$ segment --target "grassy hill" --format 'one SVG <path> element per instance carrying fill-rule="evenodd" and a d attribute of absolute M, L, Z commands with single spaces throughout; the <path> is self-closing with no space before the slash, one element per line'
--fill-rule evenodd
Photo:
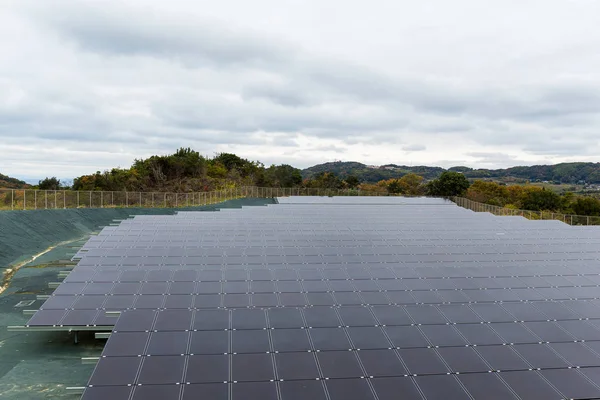
<path fill-rule="evenodd" d="M 463 166 L 449 168 L 449 170 L 463 173 L 467 178 L 478 179 L 521 179 L 536 182 L 548 181 L 557 183 L 572 184 L 582 182 L 600 184 L 600 163 L 560 163 L 562 164 L 550 165 L 518 166 L 505 169 L 475 169 Z M 320 172 L 332 172 L 342 179 L 350 175 L 354 175 L 364 182 L 373 182 L 400 177 L 408 173 L 414 173 L 422 176 L 426 179 L 434 179 L 447 169 L 438 167 L 422 166 L 408 166 L 389 164 L 373 168 L 359 162 L 330 162 L 310 167 L 302 171 L 303 178 L 311 178 Z"/>
<path fill-rule="evenodd" d="M 303 178 L 311 178 L 320 173 L 325 172 L 332 172 L 342 179 L 352 175 L 357 177 L 364 182 L 375 182 L 400 177 L 411 172 L 422 176 L 426 179 L 434 179 L 440 175 L 445 169 L 438 167 L 416 166 L 400 166 L 391 164 L 375 168 L 356 162 L 331 162 L 313 166 L 301 171 Z"/>
<path fill-rule="evenodd" d="M 0 188 L 10 188 L 14 189 L 23 188 L 28 188 L 30 185 L 23 181 L 4 175 L 0 173 Z"/>

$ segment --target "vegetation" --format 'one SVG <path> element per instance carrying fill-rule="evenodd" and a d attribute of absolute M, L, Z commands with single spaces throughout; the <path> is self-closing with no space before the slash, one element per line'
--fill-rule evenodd
<path fill-rule="evenodd" d="M 567 193 L 560 195 L 552 191 L 539 186 L 527 185 L 514 185 L 508 186 L 493 182 L 481 181 L 475 181 L 469 188 L 466 193 L 467 198 L 474 201 L 497 206 L 518 209 L 522 209 L 536 211 L 548 211 L 579 215 L 600 216 L 600 200 L 589 196 L 576 196 L 572 193 Z"/>
<path fill-rule="evenodd" d="M 302 176 L 306 179 L 311 179 L 317 175 L 324 172 L 329 172 L 333 173 L 341 179 L 346 179 L 351 176 L 356 177 L 359 181 L 367 183 L 376 183 L 383 180 L 397 179 L 407 174 L 412 173 L 419 175 L 426 179 L 433 179 L 438 177 L 441 173 L 445 171 L 443 168 L 435 167 L 420 166 L 410 167 L 391 164 L 379 167 L 369 167 L 364 164 L 356 162 L 331 162 L 313 166 L 302 171 Z"/>
<path fill-rule="evenodd" d="M 25 182 L 21 180 L 4 175 L 0 173 L 0 188 L 18 189 L 27 188 L 30 186 Z"/>
<path fill-rule="evenodd" d="M 463 196 L 471 184 L 469 182 L 463 173 L 451 171 L 444 171 L 439 178 L 428 183 L 427 188 L 428 194 L 434 196 L 442 196 L 446 197 L 451 196 Z"/>
<path fill-rule="evenodd" d="M 206 158 L 190 148 L 181 148 L 175 154 L 160 156 L 152 156 L 146 159 L 136 159 L 131 167 L 127 169 L 115 168 L 111 170 L 83 176 L 74 179 L 73 190 L 143 191 L 185 192 L 217 190 L 236 186 L 251 185 L 274 187 L 294 187 L 303 184 L 300 170 L 288 165 L 272 165 L 266 169 L 262 163 L 255 161 L 251 161 L 230 153 L 221 153 L 212 158 Z"/>
<path fill-rule="evenodd" d="M 38 184 L 38 189 L 43 190 L 57 190 L 61 189 L 61 184 L 60 180 L 55 177 L 50 178 L 46 177 L 44 180 L 40 180 Z"/>
<path fill-rule="evenodd" d="M 380 181 L 377 185 L 386 189 L 389 194 L 399 194 L 411 196 L 422 195 L 426 193 L 426 187 L 422 184 L 424 179 L 422 176 L 410 173 L 398 179 L 392 179 Z"/>

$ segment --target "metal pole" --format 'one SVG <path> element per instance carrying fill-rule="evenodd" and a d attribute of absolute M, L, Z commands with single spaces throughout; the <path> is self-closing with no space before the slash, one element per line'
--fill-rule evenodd
<path fill-rule="evenodd" d="M 164 194 L 164 208 L 166 208 L 166 198 L 167 194 L 165 192 Z"/>
<path fill-rule="evenodd" d="M 77 193 L 77 204 L 76 208 L 79 208 L 80 204 L 80 193 L 79 191 L 75 192 Z"/>
<path fill-rule="evenodd" d="M 140 209 L 142 206 L 142 192 L 139 192 L 139 197 Z"/>
<path fill-rule="evenodd" d="M 26 191 L 24 188 L 23 192 L 24 190 L 24 203 L 23 208 L 25 211 L 26 207 Z"/>
<path fill-rule="evenodd" d="M 34 209 L 37 210 L 37 190 L 34 190 Z"/>
<path fill-rule="evenodd" d="M 151 196 L 152 208 L 154 208 L 154 192 L 152 192 Z"/>
<path fill-rule="evenodd" d="M 129 205 L 128 200 L 128 193 L 129 192 L 125 191 L 126 199 L 126 207 L 130 206 Z"/>
<path fill-rule="evenodd" d="M 92 208 L 92 192 L 90 189 L 89 194 L 89 208 Z"/>
<path fill-rule="evenodd" d="M 103 196 L 103 191 L 101 191 L 101 208 L 103 208 L 104 201 Z"/>
<path fill-rule="evenodd" d="M 57 192 L 58 191 L 54 190 L 55 194 L 54 204 L 55 208 L 54 206 L 55 210 L 57 207 Z"/>
<path fill-rule="evenodd" d="M 11 210 L 14 210 L 14 189 L 12 189 L 11 192 Z"/>
<path fill-rule="evenodd" d="M 63 190 L 63 205 L 64 207 L 62 208 L 66 209 L 66 192 L 67 191 Z"/>
<path fill-rule="evenodd" d="M 46 190 L 44 191 L 45 195 L 45 209 L 49 208 L 48 207 L 48 191 Z"/>

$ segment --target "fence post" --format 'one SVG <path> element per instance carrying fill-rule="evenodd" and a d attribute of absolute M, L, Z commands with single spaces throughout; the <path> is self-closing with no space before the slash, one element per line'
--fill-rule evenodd
<path fill-rule="evenodd" d="M 164 196 L 164 208 L 166 208 L 166 197 L 167 195 L 165 191 Z"/>
<path fill-rule="evenodd" d="M 48 191 L 46 190 L 44 191 L 45 195 L 45 209 L 49 208 L 48 207 Z"/>
<path fill-rule="evenodd" d="M 66 192 L 67 191 L 63 190 L 63 208 L 66 209 Z"/>
<path fill-rule="evenodd" d="M 154 208 L 154 192 L 152 192 L 151 197 L 151 207 Z"/>
<path fill-rule="evenodd" d="M 37 210 L 37 190 L 34 190 L 34 209 Z"/>
<path fill-rule="evenodd" d="M 26 207 L 26 189 L 23 190 L 24 194 L 24 203 L 23 208 L 25 211 Z"/>
<path fill-rule="evenodd" d="M 573 225 L 573 215 L 571 215 L 570 220 L 571 221 L 570 225 Z"/>
<path fill-rule="evenodd" d="M 89 191 L 89 208 L 92 208 L 92 191 Z"/>
<path fill-rule="evenodd" d="M 80 202 L 80 193 L 79 191 L 75 192 L 77 193 L 77 204 L 76 208 L 79 208 Z M 47 195 L 46 197 L 46 203 L 47 201 Z M 46 207 L 47 209 L 47 204 Z"/>
<path fill-rule="evenodd" d="M 176 200 L 175 205 L 176 209 L 178 206 L 178 193 L 175 193 Z"/>
<path fill-rule="evenodd" d="M 589 227 L 590 223 L 590 216 L 587 216 L 587 224 Z"/>
<path fill-rule="evenodd" d="M 142 192 L 139 192 L 139 200 L 140 208 L 144 207 L 142 205 Z"/>
<path fill-rule="evenodd" d="M 104 201 L 103 196 L 103 191 L 101 191 L 101 208 L 103 208 Z"/>

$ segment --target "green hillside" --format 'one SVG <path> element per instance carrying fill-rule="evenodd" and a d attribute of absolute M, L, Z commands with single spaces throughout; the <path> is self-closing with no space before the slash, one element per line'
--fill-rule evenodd
<path fill-rule="evenodd" d="M 422 176 L 426 179 L 434 179 L 440 175 L 445 169 L 439 167 L 417 166 L 400 166 L 392 164 L 387 165 L 376 168 L 369 167 L 364 164 L 356 162 L 331 162 L 313 166 L 306 169 L 302 170 L 302 178 L 309 179 L 322 172 L 332 172 L 342 179 L 351 175 L 355 176 L 364 182 L 376 182 L 389 179 L 398 178 L 408 173 L 414 173 Z"/>
<path fill-rule="evenodd" d="M 575 184 L 579 182 L 592 183 L 596 184 L 600 183 L 600 163 L 560 163 L 562 164 L 550 165 L 518 166 L 505 169 L 475 169 L 463 166 L 458 166 L 447 169 L 463 173 L 467 178 L 478 179 L 505 179 L 510 178 L 528 180 L 533 182 L 542 181 L 570 184 Z M 362 181 L 374 183 L 383 180 L 398 178 L 408 173 L 414 173 L 422 176 L 428 180 L 437 178 L 446 169 L 438 167 L 422 166 L 408 166 L 389 164 L 374 168 L 358 162 L 331 162 L 313 166 L 302 171 L 303 178 L 311 178 L 317 174 L 324 172 L 332 172 L 342 179 L 350 175 L 354 175 Z"/>

